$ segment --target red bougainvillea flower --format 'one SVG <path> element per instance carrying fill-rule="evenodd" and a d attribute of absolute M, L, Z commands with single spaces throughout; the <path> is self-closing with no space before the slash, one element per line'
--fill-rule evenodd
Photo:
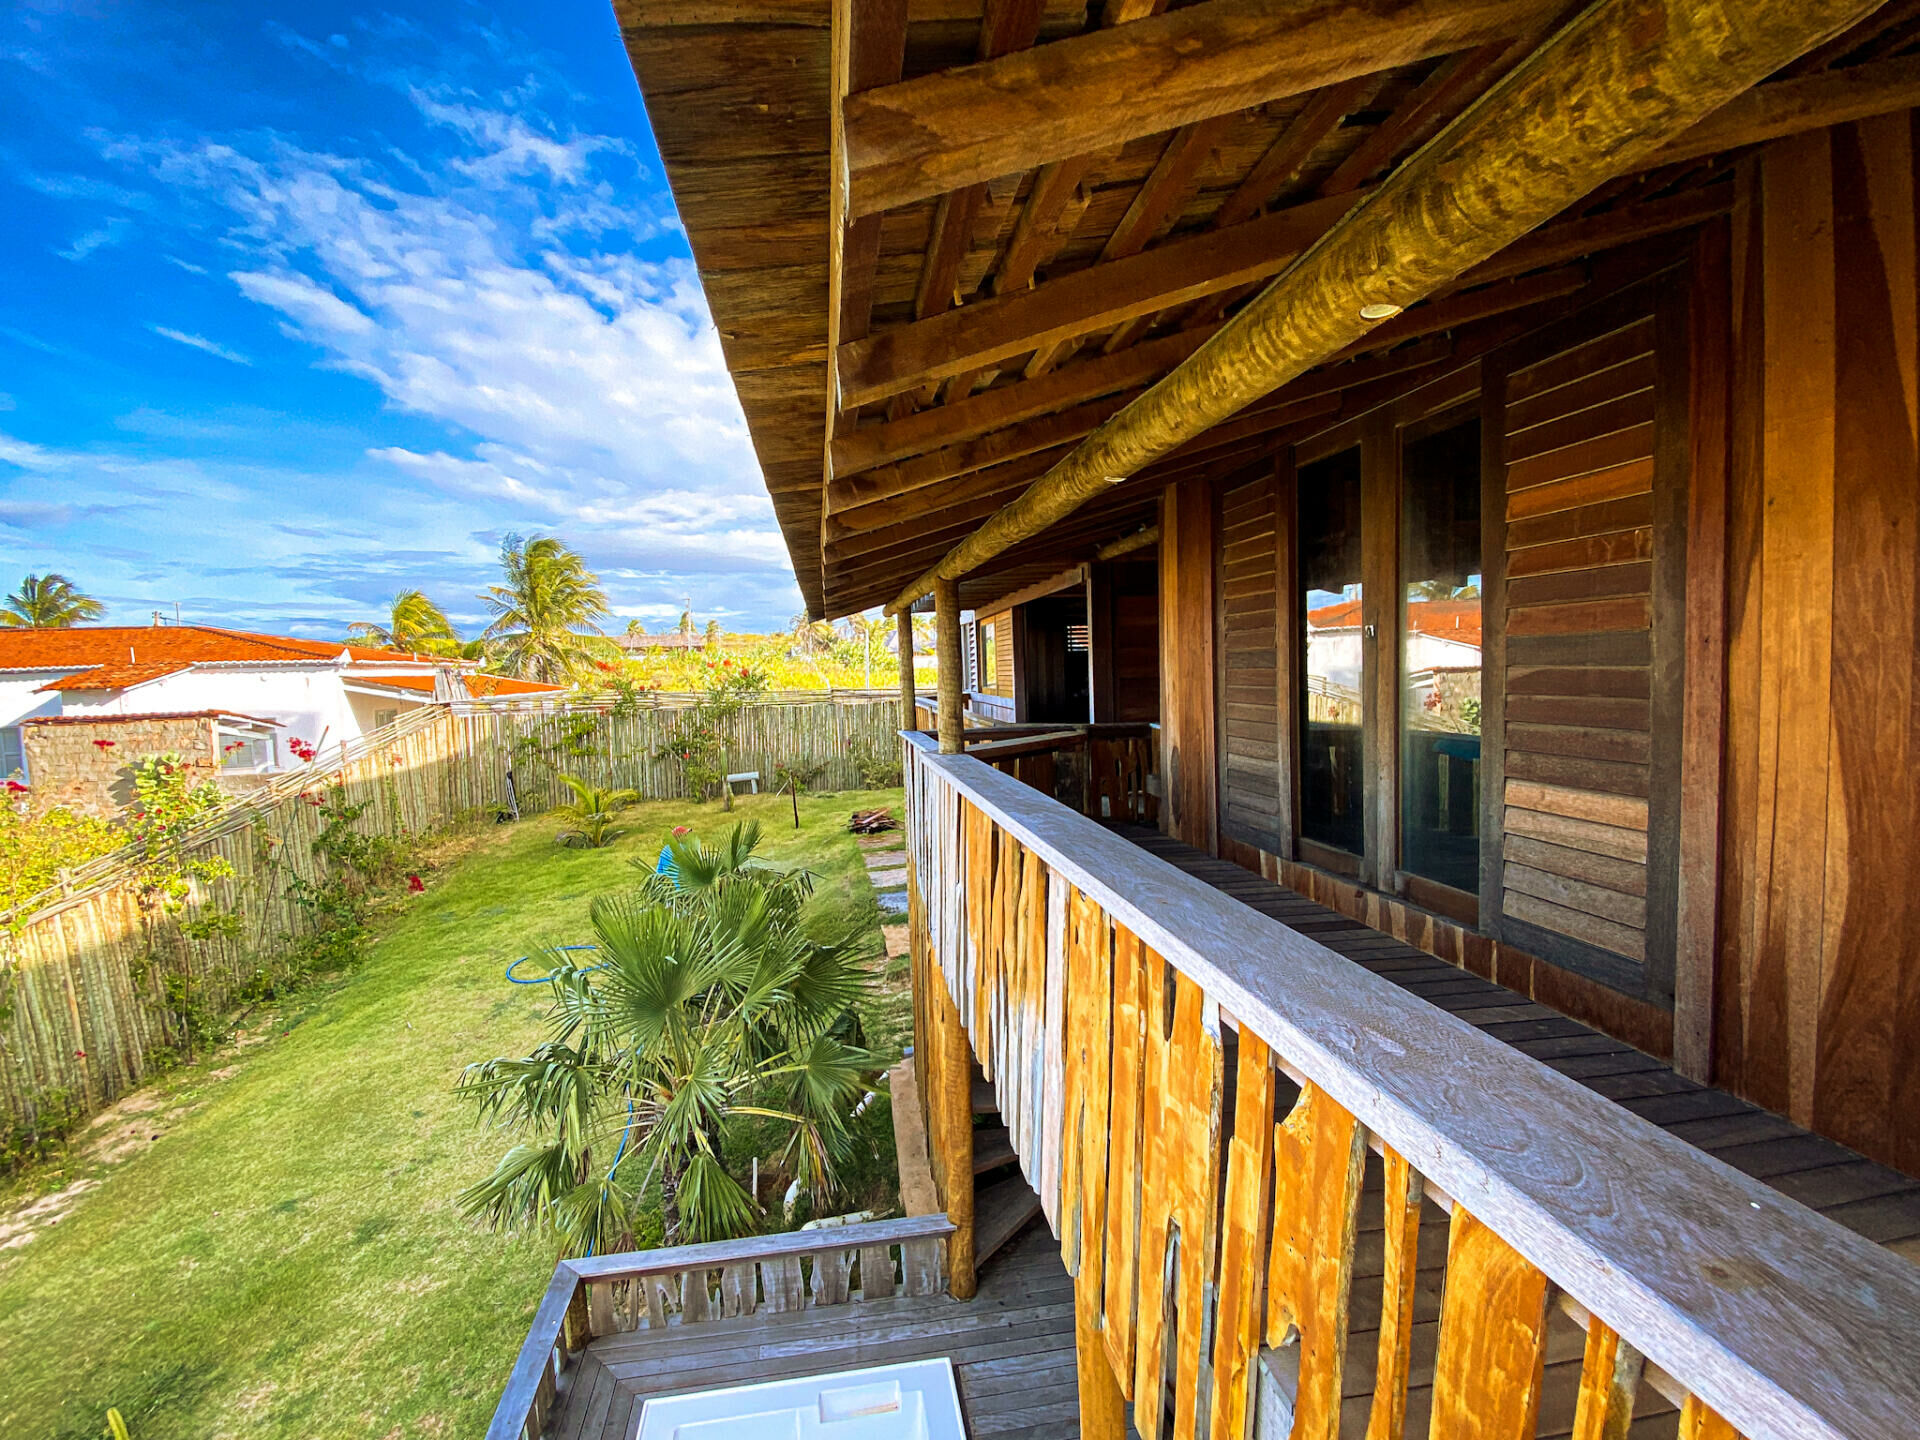
<path fill-rule="evenodd" d="M 10 779 L 6 781 L 6 789 L 11 793 L 19 794 L 26 793 L 29 789 L 28 785 L 16 780 Z"/>
<path fill-rule="evenodd" d="M 408 874 L 407 883 L 409 892 L 415 894 L 424 893 L 426 887 L 422 878 L 417 874 Z"/>
<path fill-rule="evenodd" d="M 87 1052 L 82 1049 L 76 1049 L 73 1056 L 78 1060 L 85 1060 L 87 1057 Z"/>
<path fill-rule="evenodd" d="M 95 739 L 91 743 L 100 750 L 104 751 L 115 747 L 116 742 L 110 739 Z"/>
<path fill-rule="evenodd" d="M 678 825 L 673 828 L 672 833 L 676 838 L 690 833 L 692 827 L 684 825 Z"/>

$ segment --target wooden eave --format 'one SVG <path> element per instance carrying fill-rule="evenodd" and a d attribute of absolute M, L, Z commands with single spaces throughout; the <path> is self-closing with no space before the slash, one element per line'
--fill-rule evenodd
<path fill-rule="evenodd" d="M 1316 58 L 1298 73 L 1334 75 L 1326 84 L 1222 112 L 1199 85 L 1181 123 L 1080 154 L 1051 154 L 1045 135 L 1021 143 L 1032 167 L 859 216 L 831 193 L 835 75 L 833 0 L 616 0 L 615 9 L 801 589 L 814 615 L 841 615 L 888 601 L 1113 411 L 1170 371 L 1307 243 L 1520 60 L 1559 11 L 1519 0 L 1414 0 L 1431 33 L 1403 34 L 1386 52 L 1419 57 L 1375 72 Z M 1663 244 L 1727 208 L 1729 153 L 1779 134 L 1920 103 L 1915 7 L 1895 2 L 1672 143 L 1654 168 L 1603 187 L 1442 294 L 1373 332 L 1362 345 L 1268 397 L 962 580 L 962 604 L 984 603 L 1086 560 L 1103 544 L 1152 521 L 1160 487 L 1179 477 L 1230 473 L 1470 360 L 1494 339 L 1541 325 L 1622 270 L 1621 256 L 1660 256 Z M 1022 86 L 1022 104 L 1047 97 L 1033 77 L 1069 73 L 1036 51 L 1074 41 L 1061 55 L 1147 53 L 1158 28 L 1228 26 L 1244 19 L 1245 0 L 1196 0 L 1160 17 L 1144 0 L 865 0 L 851 5 L 850 124 L 925 102 L 957 126 L 966 119 L 966 81 Z M 872 157 L 891 133 L 878 126 L 847 136 L 848 150 Z M 873 194 L 953 157 L 907 158 Z M 1325 34 L 1339 35 L 1338 5 L 1302 3 Z M 1240 81 L 1249 95 L 1298 83 L 1271 71 Z M 830 370 L 862 403 L 829 413 Z M 1127 47 L 1094 32 L 1151 21 Z M 1156 113 L 1144 105 L 1110 122 L 1132 131 Z"/>

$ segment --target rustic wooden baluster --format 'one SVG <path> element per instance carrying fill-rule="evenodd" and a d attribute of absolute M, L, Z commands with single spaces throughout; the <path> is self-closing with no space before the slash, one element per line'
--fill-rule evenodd
<path fill-rule="evenodd" d="M 712 1315 L 711 1294 L 709 1288 L 709 1273 L 705 1268 L 685 1272 L 682 1280 L 681 1311 L 683 1323 L 694 1324 L 707 1321 Z"/>
<path fill-rule="evenodd" d="M 1550 1287 L 1544 1274 L 1456 1202 L 1452 1211 L 1446 1280 L 1433 1394 L 1432 1434 L 1439 1436 L 1469 1436 L 1481 1440 L 1531 1440 L 1535 1431 L 1543 1372 Z"/>
<path fill-rule="evenodd" d="M 861 1299 L 868 1300 L 891 1297 L 895 1292 L 894 1267 L 890 1248 L 885 1245 L 861 1247 L 860 1251 Z"/>
<path fill-rule="evenodd" d="M 1147 953 L 1140 941 L 1124 928 L 1116 927 L 1114 939 L 1112 1077 L 1108 1150 L 1107 1213 L 1105 1230 L 1104 1343 L 1126 1399 L 1134 1399 L 1136 1274 L 1138 1263 L 1141 1184 L 1141 1120 L 1146 1011 L 1144 1006 Z"/>
<path fill-rule="evenodd" d="M 596 1338 L 616 1333 L 612 1281 L 594 1281 L 589 1286 L 589 1326 L 591 1335 Z"/>
<path fill-rule="evenodd" d="M 1366 1150 L 1365 1132 L 1348 1112 L 1310 1083 L 1274 1134 L 1273 1230 L 1268 1271 L 1267 1344 L 1278 1347 L 1296 1334 L 1301 1351 L 1292 1440 L 1334 1440 L 1338 1435 L 1358 1201 Z"/>
<path fill-rule="evenodd" d="M 902 1291 L 909 1296 L 926 1296 L 940 1293 L 942 1287 L 941 1242 L 936 1239 L 907 1241 L 902 1246 Z"/>
<path fill-rule="evenodd" d="M 799 1260 L 796 1256 L 762 1261 L 759 1268 L 765 1291 L 766 1309 L 771 1313 L 782 1313 L 803 1308 L 805 1296 Z"/>
<path fill-rule="evenodd" d="M 1255 1361 L 1263 1332 L 1263 1280 L 1261 1264 L 1270 1225 L 1274 1097 L 1274 1075 L 1269 1047 L 1249 1030 L 1240 1030 L 1234 1129 L 1228 1153 L 1213 1361 L 1213 1391 L 1209 1434 L 1222 1440 L 1240 1440 L 1248 1434 Z"/>
<path fill-rule="evenodd" d="M 677 1307 L 677 1281 L 675 1276 L 658 1274 L 645 1277 L 640 1281 L 642 1299 L 647 1317 L 647 1329 L 663 1329 L 669 1322 L 669 1313 Z"/>
<path fill-rule="evenodd" d="M 724 1267 L 721 1273 L 721 1296 L 724 1316 L 728 1318 L 753 1314 L 757 1308 L 757 1295 L 753 1262 L 732 1263 Z"/>
<path fill-rule="evenodd" d="M 1727 1421 L 1690 1393 L 1682 1409 L 1677 1440 L 1743 1440 L 1739 1432 Z"/>
<path fill-rule="evenodd" d="M 1158 1394 L 1167 1343 L 1168 1280 L 1173 1278 L 1175 1399 L 1173 1440 L 1192 1440 L 1198 1430 L 1200 1382 L 1209 1286 L 1213 1278 L 1218 1218 L 1217 1198 L 1225 1056 L 1218 1036 L 1218 1012 L 1198 986 L 1149 951 L 1148 1092 L 1152 1098 L 1145 1113 L 1138 1287 L 1135 1424 L 1143 1440 L 1159 1440 L 1161 1409 L 1151 1399 Z M 1168 984 L 1173 992 L 1173 1024 L 1164 1033 L 1160 1018 Z M 1177 1275 L 1166 1263 L 1175 1228 L 1178 1232 Z"/>
<path fill-rule="evenodd" d="M 1384 1227 L 1384 1271 L 1382 1281 L 1382 1305 L 1374 1389 L 1365 1440 L 1403 1440 L 1405 1425 L 1418 1261 L 1418 1243 L 1424 1185 L 1422 1178 L 1400 1154 L 1389 1148 L 1384 1151 L 1383 1223 Z"/>
<path fill-rule="evenodd" d="M 849 1252 L 835 1250 L 816 1255 L 814 1266 L 814 1302 L 817 1307 L 848 1303 L 849 1295 Z"/>
<path fill-rule="evenodd" d="M 1107 1121 L 1111 1032 L 1112 944 L 1104 912 L 1077 890 L 1069 889 L 1067 903 L 1066 968 L 1066 1038 L 1063 1070 L 1060 1229 L 1063 1262 L 1069 1274 L 1091 1278 L 1095 1297 L 1101 1294 L 1107 1150 Z"/>
<path fill-rule="evenodd" d="M 1589 1322 L 1574 1424 L 1571 1440 L 1625 1440 L 1631 1425 L 1636 1393 L 1644 1368 L 1644 1357 L 1595 1316 Z"/>

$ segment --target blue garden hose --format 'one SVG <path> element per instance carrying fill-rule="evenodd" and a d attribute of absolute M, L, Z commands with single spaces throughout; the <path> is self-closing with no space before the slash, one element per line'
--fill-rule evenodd
<path fill-rule="evenodd" d="M 545 976 L 530 979 L 518 977 L 515 972 L 519 966 L 527 962 L 532 956 L 523 956 L 513 962 L 506 968 L 505 977 L 511 983 L 522 985 L 535 985 L 548 983 L 553 977 L 551 972 Z M 597 950 L 598 945 L 589 943 L 555 947 L 562 952 L 571 952 Z M 586 967 L 596 971 L 603 966 Z"/>

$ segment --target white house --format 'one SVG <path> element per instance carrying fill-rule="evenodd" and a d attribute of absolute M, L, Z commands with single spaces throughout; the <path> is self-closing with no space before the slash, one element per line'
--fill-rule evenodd
<path fill-rule="evenodd" d="M 472 673 L 472 662 L 198 625 L 159 625 L 147 627 L 75 627 L 55 629 L 0 629 L 0 777 L 17 774 L 32 783 L 26 730 L 39 721 L 81 719 L 141 721 L 192 715 L 215 715 L 221 768 L 231 773 L 266 773 L 301 761 L 302 751 L 332 749 L 435 700 L 557 696 L 561 688 Z"/>

